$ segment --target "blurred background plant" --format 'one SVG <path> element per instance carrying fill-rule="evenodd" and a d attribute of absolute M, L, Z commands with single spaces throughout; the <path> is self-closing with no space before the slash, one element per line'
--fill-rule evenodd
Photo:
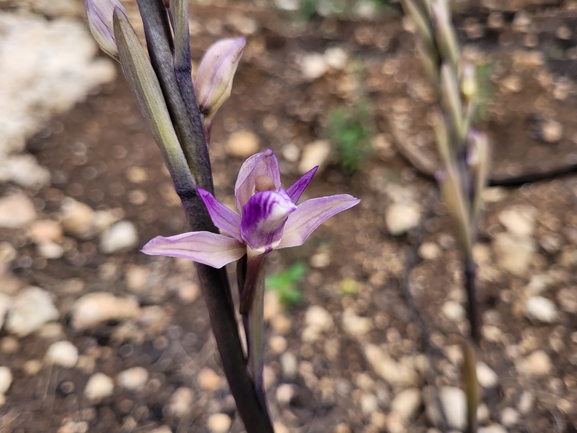
<path fill-rule="evenodd" d="M 307 270 L 306 266 L 301 261 L 293 264 L 283 271 L 275 273 L 267 277 L 265 281 L 266 289 L 277 292 L 280 301 L 284 308 L 288 310 L 289 309 L 302 301 L 303 297 L 300 287 L 298 283 L 304 278 Z"/>
<path fill-rule="evenodd" d="M 363 98 L 358 100 L 354 105 L 348 106 L 341 106 L 330 111 L 326 134 L 328 138 L 335 148 L 338 163 L 345 174 L 352 174 L 359 170 L 360 166 L 372 154 L 371 139 L 374 134 L 374 124 L 371 106 L 368 100 Z"/>

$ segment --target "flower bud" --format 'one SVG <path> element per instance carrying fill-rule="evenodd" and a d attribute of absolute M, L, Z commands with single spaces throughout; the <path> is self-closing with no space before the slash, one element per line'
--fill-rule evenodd
<path fill-rule="evenodd" d="M 118 60 L 118 51 L 113 28 L 113 19 L 114 9 L 119 8 L 126 16 L 126 12 L 119 0 L 85 0 L 85 6 L 90 30 L 97 43 L 104 52 L 114 58 Z"/>
<path fill-rule="evenodd" d="M 196 75 L 195 84 L 195 91 L 200 112 L 204 115 L 205 119 L 212 117 L 224 102 L 230 96 L 231 92 L 233 79 L 245 45 L 245 38 L 239 38 L 237 39 L 224 39 L 217 42 L 210 47 L 201 61 Z"/>

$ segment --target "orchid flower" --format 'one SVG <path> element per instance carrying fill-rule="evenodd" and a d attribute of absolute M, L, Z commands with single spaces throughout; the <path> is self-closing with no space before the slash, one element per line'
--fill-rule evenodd
<path fill-rule="evenodd" d="M 146 244 L 142 250 L 145 254 L 185 258 L 217 268 L 237 260 L 247 254 L 254 256 L 267 253 L 273 250 L 302 245 L 315 229 L 329 218 L 357 204 L 359 200 L 346 194 L 310 199 L 298 205 L 296 203 L 312 179 L 318 167 L 313 168 L 286 190 L 282 189 L 277 159 L 269 148 L 264 152 L 256 154 L 247 159 L 242 166 L 235 187 L 238 214 L 216 200 L 212 194 L 200 188 L 197 189 L 215 225 L 229 236 L 207 232 L 191 232 L 169 237 L 156 237 Z"/>
<path fill-rule="evenodd" d="M 312 179 L 318 167 L 313 168 L 286 190 L 281 186 L 278 162 L 272 151 L 268 149 L 247 159 L 241 168 L 235 187 L 237 213 L 217 201 L 211 193 L 200 188 L 196 188 L 215 225 L 230 236 L 203 231 L 186 233 L 170 237 L 155 237 L 141 249 L 146 254 L 184 258 L 218 268 L 247 256 L 245 275 L 239 277 L 240 311 L 243 316 L 248 348 L 248 370 L 253 379 L 262 404 L 266 407 L 264 395 L 262 374 L 263 370 L 264 326 L 263 312 L 264 308 L 264 257 L 272 250 L 302 245 L 315 229 L 329 218 L 360 203 L 358 199 L 346 194 L 311 199 L 297 205 L 298 200 Z"/>

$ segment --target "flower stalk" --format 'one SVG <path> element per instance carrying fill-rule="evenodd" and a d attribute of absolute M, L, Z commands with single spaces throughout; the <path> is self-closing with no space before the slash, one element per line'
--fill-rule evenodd
<path fill-rule="evenodd" d="M 197 103 L 191 75 L 190 54 L 188 39 L 188 1 L 176 0 L 161 2 L 154 0 L 137 0 L 143 20 L 149 56 L 145 52 L 128 20 L 125 11 L 117 0 L 86 0 L 86 8 L 90 27 L 97 41 L 103 50 L 120 61 L 125 76 L 139 108 L 157 143 L 165 160 L 186 215 L 187 220 L 192 230 L 205 232 L 209 236 L 220 236 L 198 191 L 198 186 L 211 195 L 213 189 L 212 176 L 202 117 Z M 197 271 L 223 367 L 240 416 L 248 433 L 273 433 L 272 423 L 262 398 L 257 392 L 254 381 L 249 373 L 236 319 L 234 304 L 227 275 L 224 269 L 219 269 L 197 262 Z"/>
<path fill-rule="evenodd" d="M 477 233 L 477 225 L 482 203 L 482 192 L 487 183 L 489 160 L 489 149 L 488 140 L 485 134 L 472 129 L 473 117 L 477 90 L 474 65 L 464 64 L 460 61 L 460 51 L 454 29 L 451 23 L 449 7 L 446 0 L 402 0 L 405 11 L 413 20 L 420 42 L 418 47 L 428 79 L 437 96 L 437 112 L 433 120 L 433 127 L 443 168 L 436 176 L 440 186 L 447 209 L 456 222 L 460 247 L 463 257 L 464 265 L 465 287 L 468 301 L 467 310 L 471 338 L 478 345 L 481 337 L 479 312 L 476 296 L 476 267 L 472 252 Z"/>

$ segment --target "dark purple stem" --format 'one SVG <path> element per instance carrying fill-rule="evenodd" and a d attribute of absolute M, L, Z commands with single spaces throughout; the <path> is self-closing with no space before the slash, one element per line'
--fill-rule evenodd
<path fill-rule="evenodd" d="M 480 328 L 480 321 L 478 303 L 476 296 L 476 278 L 477 274 L 476 270 L 477 268 L 472 258 L 465 260 L 464 265 L 465 286 L 467 295 L 467 315 L 470 325 L 470 329 L 471 337 L 477 346 L 479 345 L 481 337 Z"/>

